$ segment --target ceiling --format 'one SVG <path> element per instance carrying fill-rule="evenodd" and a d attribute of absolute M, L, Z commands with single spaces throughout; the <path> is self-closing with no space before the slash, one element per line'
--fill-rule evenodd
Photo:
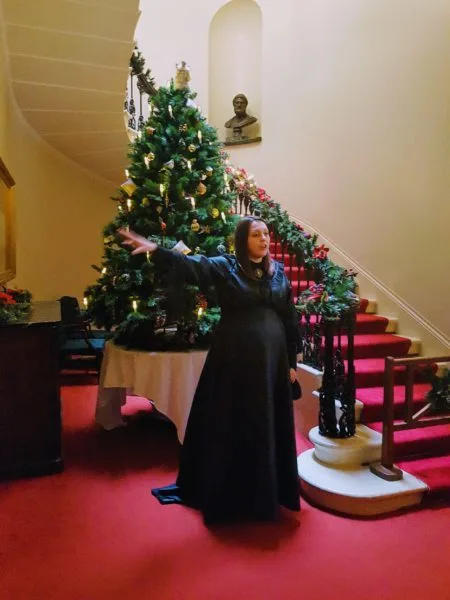
<path fill-rule="evenodd" d="M 0 0 L 2 4 L 11 82 L 18 105 L 27 121 L 44 140 L 69 158 L 115 184 L 122 182 L 129 139 L 126 130 L 123 109 L 130 57 L 134 46 L 134 34 L 139 14 L 139 0 L 13 0 Z"/>

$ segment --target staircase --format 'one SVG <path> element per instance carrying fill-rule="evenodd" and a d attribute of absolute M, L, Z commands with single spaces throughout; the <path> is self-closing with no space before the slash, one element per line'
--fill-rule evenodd
<path fill-rule="evenodd" d="M 355 368 L 357 411 L 357 419 L 368 428 L 367 434 L 378 448 L 381 443 L 384 385 L 384 360 L 387 355 L 395 358 L 420 355 L 420 342 L 396 334 L 397 326 L 396 320 L 386 318 L 377 314 L 376 302 L 362 298 L 356 320 L 355 337 Z M 404 472 L 413 476 L 411 480 L 418 479 L 426 485 L 428 490 L 425 494 L 426 501 L 450 501 L 450 424 L 412 430 L 395 432 L 396 463 Z M 426 372 L 419 370 L 416 374 L 413 390 L 414 408 L 419 410 L 425 403 L 425 396 L 431 386 L 426 382 Z M 394 397 L 396 417 L 400 418 L 405 395 L 404 383 L 406 371 L 403 367 L 396 369 Z M 377 514 L 377 512 L 388 512 L 399 507 L 392 500 L 370 513 L 365 512 L 353 514 Z M 415 498 L 410 504 L 421 502 L 425 487 L 420 491 L 415 491 Z M 302 439 L 297 442 L 302 450 L 311 446 L 310 440 Z M 390 486 L 394 495 L 398 492 L 393 482 L 383 482 L 383 487 Z M 307 286 L 302 280 L 299 285 L 293 288 L 294 294 Z M 377 482 L 371 479 L 376 475 L 370 474 L 371 484 L 376 486 Z M 273 257 L 279 261 L 283 258 L 278 254 Z M 343 350 L 345 356 L 346 344 L 344 339 Z M 286 269 L 288 277 L 290 270 Z"/>
<path fill-rule="evenodd" d="M 134 34 L 139 14 L 139 0 L 84 0 L 77 2 L 70 0 L 0 0 L 0 20 L 5 36 L 8 74 L 15 100 L 24 118 L 41 139 L 65 157 L 115 185 L 123 181 L 123 168 L 126 163 L 128 143 L 123 107 L 129 71 L 129 61 L 134 45 Z"/>

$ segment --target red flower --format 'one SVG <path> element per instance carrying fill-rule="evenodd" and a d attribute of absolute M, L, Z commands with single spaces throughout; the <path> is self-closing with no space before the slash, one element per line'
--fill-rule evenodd
<path fill-rule="evenodd" d="M 323 260 L 327 258 L 327 254 L 329 250 L 329 248 L 325 247 L 323 243 L 321 246 L 314 248 L 313 253 L 313 257 L 318 259 Z"/>
<path fill-rule="evenodd" d="M 11 294 L 4 292 L 0 292 L 0 303 L 2 303 L 6 305 L 12 305 L 16 304 L 16 300 L 13 298 Z"/>

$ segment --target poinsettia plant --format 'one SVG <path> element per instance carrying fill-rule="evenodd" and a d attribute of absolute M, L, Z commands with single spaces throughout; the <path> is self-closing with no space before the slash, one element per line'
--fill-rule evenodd
<path fill-rule="evenodd" d="M 298 265 L 302 265 L 314 281 L 306 290 L 302 291 L 297 301 L 297 308 L 300 313 L 321 315 L 326 319 L 338 319 L 344 314 L 356 309 L 359 303 L 359 299 L 355 292 L 356 287 L 355 280 L 356 273 L 338 266 L 328 256 L 329 248 L 322 244 L 318 246 L 317 241 L 318 236 L 305 231 L 301 225 L 292 220 L 287 212 L 262 188 L 257 185 L 253 177 L 244 169 L 235 167 L 228 163 L 226 169 L 229 179 L 229 186 L 236 194 L 238 207 L 244 207 L 249 213 L 258 214 L 263 218 L 273 233 L 282 240 L 285 251 L 295 256 Z"/>
<path fill-rule="evenodd" d="M 12 323 L 20 320 L 28 314 L 31 304 L 32 295 L 28 290 L 0 287 L 0 323 Z"/>

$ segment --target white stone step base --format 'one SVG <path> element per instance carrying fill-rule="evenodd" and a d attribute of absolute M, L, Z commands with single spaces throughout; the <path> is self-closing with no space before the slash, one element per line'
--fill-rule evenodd
<path fill-rule="evenodd" d="M 368 467 L 362 466 L 357 466 L 337 468 L 325 464 L 318 460 L 314 454 L 314 450 L 307 450 L 298 456 L 297 462 L 302 491 L 315 505 L 344 514 L 359 516 L 371 516 L 388 513 L 404 508 L 420 504 L 424 493 L 429 489 L 426 485 L 415 477 L 403 471 L 403 479 L 395 482 L 388 482 L 371 473 Z"/>
<path fill-rule="evenodd" d="M 381 460 L 382 434 L 363 425 L 357 424 L 355 434 L 353 437 L 343 439 L 326 437 L 320 434 L 318 426 L 313 428 L 309 433 L 309 438 L 315 447 L 315 455 L 318 460 L 328 465 L 343 466 L 359 466 Z"/>

